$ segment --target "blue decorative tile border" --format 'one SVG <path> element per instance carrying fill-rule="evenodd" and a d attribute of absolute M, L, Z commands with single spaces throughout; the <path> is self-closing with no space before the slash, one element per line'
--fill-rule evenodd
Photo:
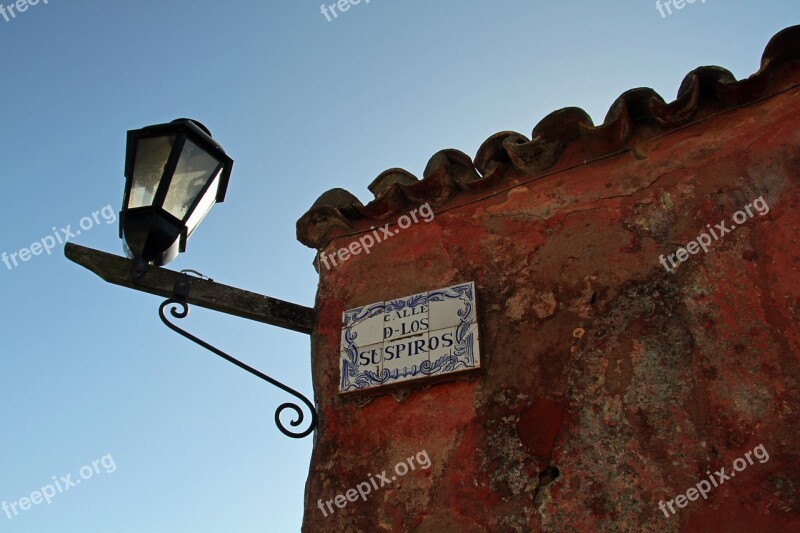
<path fill-rule="evenodd" d="M 405 381 L 446 374 L 480 367 L 479 340 L 474 282 L 470 282 L 388 301 L 375 303 L 343 312 L 343 326 L 340 350 L 340 382 L 339 389 L 341 393 L 373 388 Z"/>

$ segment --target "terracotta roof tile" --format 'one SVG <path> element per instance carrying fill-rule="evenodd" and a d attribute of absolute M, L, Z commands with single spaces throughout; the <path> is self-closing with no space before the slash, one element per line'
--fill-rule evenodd
<path fill-rule="evenodd" d="M 531 138 L 509 131 L 497 133 L 488 138 L 479 149 L 474 160 L 460 150 L 448 149 L 437 152 L 427 163 L 422 181 L 403 169 L 395 168 L 384 171 L 368 187 L 376 198 L 364 206 L 354 195 L 343 189 L 332 189 L 323 194 L 297 223 L 297 240 L 310 247 L 321 249 L 332 239 L 391 219 L 414 206 L 427 202 L 436 207 L 463 192 L 487 190 L 500 185 L 513 173 L 528 176 L 538 176 L 559 167 L 584 161 L 629 150 L 637 157 L 646 157 L 642 151 L 643 141 L 677 128 L 692 124 L 716 113 L 767 98 L 800 83 L 800 26 L 792 26 L 776 34 L 765 47 L 759 71 L 748 78 L 739 81 L 726 69 L 714 66 L 700 67 L 687 74 L 680 87 L 675 101 L 667 103 L 651 88 L 636 88 L 625 92 L 612 104 L 602 125 L 594 126 L 587 112 L 571 106 L 549 114 L 534 127 Z M 570 161 L 563 159 L 566 148 L 574 155 Z"/>

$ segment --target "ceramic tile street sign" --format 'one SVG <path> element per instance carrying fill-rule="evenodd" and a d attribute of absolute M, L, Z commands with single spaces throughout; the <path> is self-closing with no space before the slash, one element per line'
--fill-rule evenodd
<path fill-rule="evenodd" d="M 469 282 L 393 300 L 371 304 L 344 312 L 340 351 L 340 393 L 369 389 L 407 381 L 453 373 L 480 367 L 479 343 L 474 282 Z"/>

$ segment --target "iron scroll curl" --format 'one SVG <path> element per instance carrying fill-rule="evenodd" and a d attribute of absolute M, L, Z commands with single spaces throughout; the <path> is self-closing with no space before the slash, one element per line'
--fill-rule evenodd
<path fill-rule="evenodd" d="M 306 415 L 297 403 L 285 402 L 278 406 L 275 412 L 275 422 L 279 430 L 286 436 L 298 439 L 306 437 L 315 430 L 318 424 L 318 416 L 315 408 L 309 399 L 299 392 L 256 369 L 244 363 L 202 340 L 172 323 L 166 316 L 165 309 L 170 306 L 169 313 L 175 319 L 185 319 L 189 313 L 189 306 L 185 298 L 178 296 L 173 296 L 162 303 L 159 308 L 159 317 L 167 327 L 186 338 L 226 360 L 275 386 L 303 401 L 310 413 L 310 423 L 308 428 L 302 431 L 293 431 L 285 426 L 280 416 L 285 410 L 289 409 L 295 412 L 296 416 L 289 424 L 295 429 L 304 423 Z"/>

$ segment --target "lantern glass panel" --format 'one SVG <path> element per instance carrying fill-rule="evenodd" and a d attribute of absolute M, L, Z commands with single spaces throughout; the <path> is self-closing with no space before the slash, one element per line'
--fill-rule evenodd
<path fill-rule="evenodd" d="M 131 188 L 127 206 L 128 209 L 151 206 L 175 141 L 175 135 L 145 138 L 138 139 Z"/>
<path fill-rule="evenodd" d="M 215 203 L 220 181 L 219 177 L 220 171 L 214 176 L 213 181 L 198 205 L 187 221 L 186 226 L 188 230 L 188 235 L 191 235 Z"/>
<path fill-rule="evenodd" d="M 163 206 L 165 210 L 180 220 L 184 220 L 189 211 L 198 199 L 211 178 L 216 177 L 219 161 L 189 139 L 186 140 L 178 162 L 177 167 L 171 181 Z M 212 205 L 215 198 L 215 194 L 210 197 Z M 196 211 L 201 211 L 201 206 L 197 207 Z M 211 206 L 210 205 L 205 208 L 206 212 Z M 206 202 L 204 197 L 201 203 Z M 201 219 L 205 213 L 201 213 Z M 190 230 L 192 226 L 187 224 Z"/>

